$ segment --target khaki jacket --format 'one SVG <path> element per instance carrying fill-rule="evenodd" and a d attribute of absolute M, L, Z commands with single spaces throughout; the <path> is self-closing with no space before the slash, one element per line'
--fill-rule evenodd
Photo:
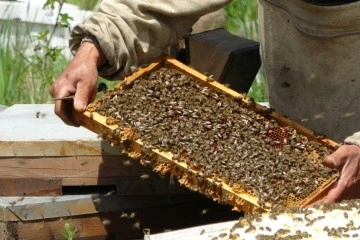
<path fill-rule="evenodd" d="M 328 7 L 315 6 L 298 0 L 259 0 L 259 12 L 261 55 L 268 85 L 270 105 L 277 111 L 321 134 L 340 142 L 360 128 L 360 53 L 360 2 L 338 6 Z M 98 70 L 101 76 L 109 79 L 122 78 L 138 66 L 166 52 L 168 46 L 189 33 L 192 25 L 203 15 L 224 6 L 232 0 L 192 0 L 172 1 L 150 0 L 103 0 L 95 13 L 84 22 L 75 27 L 72 32 L 70 42 L 71 51 L 75 53 L 83 38 L 95 38 L 108 62 Z M 346 139 L 347 143 L 360 145 L 360 133 Z"/>
<path fill-rule="evenodd" d="M 131 70 L 153 58 L 166 52 L 170 43 L 174 43 L 190 32 L 193 24 L 202 16 L 221 8 L 232 0 L 188 0 L 174 1 L 152 0 L 103 0 L 100 4 L 96 12 L 83 23 L 75 27 L 72 32 L 70 42 L 70 47 L 73 53 L 77 50 L 81 41 L 84 37 L 94 37 L 96 38 L 107 61 L 107 65 L 100 69 L 100 74 L 108 79 L 121 78 L 130 73 Z"/>

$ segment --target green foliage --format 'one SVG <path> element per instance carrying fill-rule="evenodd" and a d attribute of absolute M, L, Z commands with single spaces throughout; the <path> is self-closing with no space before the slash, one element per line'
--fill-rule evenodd
<path fill-rule="evenodd" d="M 55 3 L 60 1 L 54 0 L 48 0 L 44 3 L 43 7 L 44 11 L 46 9 L 54 10 L 55 6 Z"/>
<path fill-rule="evenodd" d="M 41 79 L 41 83 L 39 87 L 39 93 L 34 97 L 35 101 L 41 103 L 49 99 L 49 95 L 47 90 L 51 85 L 53 81 L 56 70 L 56 64 L 58 60 L 63 60 L 66 58 L 62 55 L 60 47 L 54 46 L 50 46 L 50 43 L 58 27 L 69 28 L 69 21 L 72 18 L 65 14 L 61 13 L 62 8 L 65 1 L 63 0 L 48 0 L 42 8 L 47 9 L 55 10 L 55 4 L 59 4 L 58 12 L 57 13 L 56 24 L 52 28 L 50 32 L 48 29 L 42 31 L 37 34 L 36 38 L 37 42 L 35 50 L 35 54 L 28 57 L 28 61 L 30 64 L 31 74 L 33 82 L 35 82 L 35 79 Z M 35 89 L 34 92 L 38 92 Z"/>
<path fill-rule="evenodd" d="M 55 33 L 58 28 L 69 28 L 69 22 L 72 18 L 66 14 L 60 12 L 64 3 L 64 0 L 49 0 L 43 5 L 43 9 L 51 10 L 55 10 L 55 4 L 59 4 L 59 10 L 55 13 L 57 17 L 56 22 L 51 28 L 45 29 L 39 32 L 34 36 L 31 33 L 34 26 L 25 24 L 15 20 L 9 19 L 10 20 L 0 22 L 0 33 L 2 40 L 5 44 L 0 46 L 0 104 L 7 105 L 11 105 L 17 103 L 45 103 L 50 101 L 51 97 L 48 91 L 55 77 L 59 74 L 66 65 L 68 61 L 62 53 L 62 49 L 56 46 L 51 46 L 50 43 Z M 32 42 L 35 42 L 35 47 L 30 49 Z M 14 39 L 10 36 L 14 34 Z"/>
<path fill-rule="evenodd" d="M 9 106 L 16 103 L 46 103 L 52 100 L 48 90 L 54 80 L 66 66 L 69 61 L 63 56 L 59 47 L 50 45 L 50 42 L 55 32 L 58 28 L 69 28 L 69 22 L 72 18 L 68 14 L 59 12 L 54 13 L 57 17 L 56 24 L 51 28 L 38 32 L 34 37 L 30 34 L 32 26 L 30 26 L 24 30 L 19 29 L 24 28 L 24 24 L 16 20 L 10 19 L 6 21 L 0 21 L 0 35 L 2 36 L 0 40 L 3 44 L 0 45 L 0 104 Z M 246 38 L 257 40 L 258 36 L 257 29 L 257 1 L 253 0 L 233 0 L 225 9 L 228 14 L 228 30 L 233 33 Z M 261 70 L 259 72 L 249 92 L 249 96 L 254 98 L 257 101 L 267 101 L 266 83 Z M 85 9 L 92 9 L 100 0 L 91 0 L 87 1 L 77 0 L 69 0 L 65 2 L 76 4 Z M 61 8 L 66 0 L 47 0 L 44 5 L 43 9 L 54 11 L 56 3 Z M 10 41 L 11 31 L 16 32 L 15 38 Z M 110 88 L 116 83 L 106 81 Z M 31 49 L 29 47 L 35 41 L 35 48 Z M 104 81 L 101 77 L 99 81 Z"/>
<path fill-rule="evenodd" d="M 258 13 L 257 11 L 258 5 L 257 1 L 253 0 L 233 0 L 230 4 L 225 7 L 225 9 L 228 15 L 227 22 L 227 29 L 231 32 L 240 36 L 245 37 L 249 39 L 258 40 Z"/>
<path fill-rule="evenodd" d="M 62 234 L 66 240 L 73 240 L 74 237 L 77 231 L 77 230 L 76 226 L 74 229 L 71 228 L 69 223 L 65 223 L 64 225 L 64 229 L 62 230 Z"/>
<path fill-rule="evenodd" d="M 85 0 L 87 1 L 81 0 L 68 0 L 67 2 L 78 6 L 81 8 L 79 9 L 89 10 L 93 10 L 96 5 L 101 1 L 99 0 Z"/>
<path fill-rule="evenodd" d="M 263 68 L 260 68 L 260 69 L 250 89 L 248 93 L 248 96 L 252 98 L 257 102 L 268 102 L 268 95 L 266 81 L 264 77 Z"/>
<path fill-rule="evenodd" d="M 241 37 L 258 41 L 258 1 L 252 0 L 233 0 L 230 4 L 225 7 L 225 9 L 228 15 L 227 24 L 227 30 L 232 33 Z M 248 96 L 252 98 L 257 102 L 264 102 L 268 101 L 267 87 L 262 67 L 258 73 L 249 91 Z"/>
<path fill-rule="evenodd" d="M 16 27 L 18 24 L 18 22 L 13 20 L 6 21 L 0 22 L 0 34 L 1 38 L 0 40 L 3 44 L 0 45 L 0 104 L 5 105 L 11 104 L 13 99 L 16 99 L 20 102 L 29 102 L 30 100 L 29 96 L 27 91 L 21 91 L 25 86 L 23 79 L 25 75 L 27 68 L 27 63 L 24 58 L 20 57 L 19 56 L 18 52 L 22 52 L 24 49 L 22 46 L 26 43 L 27 39 L 26 38 L 21 41 L 16 41 L 12 44 L 17 45 L 19 50 L 15 53 L 10 40 L 11 34 L 10 30 L 10 26 Z M 22 35 L 21 32 L 14 31 L 16 36 Z"/>
<path fill-rule="evenodd" d="M 71 17 L 66 13 L 61 13 L 59 14 L 60 18 L 60 19 L 58 23 L 61 26 L 59 27 L 68 28 L 70 27 L 69 22 L 69 21 L 74 19 Z"/>

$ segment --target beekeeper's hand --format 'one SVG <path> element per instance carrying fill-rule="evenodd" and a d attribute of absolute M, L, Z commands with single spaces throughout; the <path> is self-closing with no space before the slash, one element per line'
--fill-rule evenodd
<path fill-rule="evenodd" d="M 55 98 L 59 98 L 74 95 L 74 100 L 55 100 L 55 112 L 67 125 L 78 126 L 74 122 L 71 115 L 72 108 L 79 112 L 83 112 L 91 101 L 93 101 L 96 96 L 97 91 L 96 87 L 98 78 L 98 72 L 97 67 L 103 63 L 103 56 L 96 46 L 93 43 L 83 42 L 79 48 L 74 57 L 65 69 L 55 81 L 50 90 L 51 95 Z"/>
<path fill-rule="evenodd" d="M 333 153 L 325 157 L 324 162 L 323 162 L 325 166 L 339 170 L 340 176 L 328 193 L 325 197 L 315 204 L 338 202 L 342 200 L 349 199 L 360 198 L 360 147 L 356 145 L 349 145 L 347 144 L 340 147 Z"/>

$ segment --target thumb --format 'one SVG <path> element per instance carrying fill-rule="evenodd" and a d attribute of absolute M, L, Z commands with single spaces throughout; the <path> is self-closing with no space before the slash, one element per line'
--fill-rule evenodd
<path fill-rule="evenodd" d="M 96 94 L 96 87 L 92 88 L 87 85 L 82 85 L 78 84 L 74 99 L 74 107 L 75 111 L 79 112 L 83 112 L 85 111 L 88 104 L 95 98 Z"/>

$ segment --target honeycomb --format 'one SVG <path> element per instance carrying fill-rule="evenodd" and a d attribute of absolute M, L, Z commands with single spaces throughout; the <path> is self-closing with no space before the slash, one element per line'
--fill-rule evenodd
<path fill-rule="evenodd" d="M 234 96 L 195 78 L 190 75 L 169 66 L 164 66 L 139 76 L 132 81 L 125 81 L 113 89 L 108 90 L 102 97 L 89 106 L 88 110 L 106 117 L 106 124 L 118 126 L 111 133 L 102 135 L 116 144 L 125 143 L 123 147 L 131 152 L 130 142 L 136 141 L 141 143 L 138 156 L 144 164 L 151 164 L 154 169 L 162 173 L 170 172 L 178 177 L 179 181 L 190 188 L 203 193 L 216 200 L 232 204 L 241 205 L 244 200 L 236 196 L 240 193 L 245 193 L 257 199 L 257 205 L 264 209 L 280 205 L 289 207 L 302 205 L 307 199 L 318 194 L 336 175 L 336 171 L 323 167 L 321 160 L 323 156 L 334 151 L 331 147 L 299 133 L 293 126 L 281 125 L 268 112 L 254 111 L 252 102 L 244 96 Z M 170 161 L 159 161 L 159 153 L 167 153 Z M 128 137 L 123 137 L 126 131 Z"/>

